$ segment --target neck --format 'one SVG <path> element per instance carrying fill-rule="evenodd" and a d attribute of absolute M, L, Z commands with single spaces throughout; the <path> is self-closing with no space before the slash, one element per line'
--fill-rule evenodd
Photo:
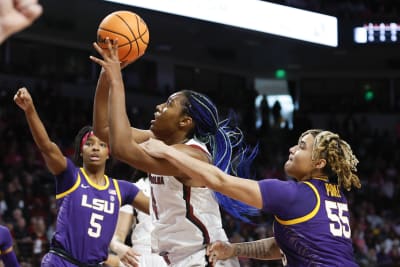
<path fill-rule="evenodd" d="M 158 138 L 168 145 L 181 144 L 183 144 L 187 142 L 190 138 L 184 136 L 180 137 L 175 137 L 177 136 L 170 138 L 164 138 L 166 139 L 160 138 Z"/>
<path fill-rule="evenodd" d="M 101 186 L 106 184 L 106 181 L 104 175 L 104 168 L 100 169 L 95 169 L 84 166 L 84 169 L 88 178 L 94 183 Z"/>

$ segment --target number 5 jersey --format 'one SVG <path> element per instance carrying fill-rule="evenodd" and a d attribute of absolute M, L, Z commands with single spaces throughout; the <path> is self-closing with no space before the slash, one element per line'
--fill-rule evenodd
<path fill-rule="evenodd" d="M 59 247 L 67 252 L 74 258 L 84 263 L 102 262 L 108 257 L 108 247 L 114 232 L 116 225 L 120 206 L 126 204 L 132 204 L 139 190 L 135 185 L 129 182 L 113 179 L 105 176 L 105 185 L 99 185 L 92 183 L 83 168 L 77 168 L 68 158 L 67 169 L 56 177 L 56 197 L 59 210 L 58 211 L 56 230 L 52 242 L 52 246 Z"/>

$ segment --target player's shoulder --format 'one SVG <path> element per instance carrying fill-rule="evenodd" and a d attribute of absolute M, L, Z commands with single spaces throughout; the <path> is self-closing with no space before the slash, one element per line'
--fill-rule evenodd
<path fill-rule="evenodd" d="M 10 238 L 11 238 L 11 234 L 9 228 L 5 226 L 1 225 L 0 226 L 0 238 L 1 236 L 4 240 Z"/>
<path fill-rule="evenodd" d="M 127 188 L 137 188 L 137 186 L 133 183 L 122 179 L 112 178 L 110 179 L 114 182 L 112 183 L 117 183 L 118 185 L 118 187 Z"/>

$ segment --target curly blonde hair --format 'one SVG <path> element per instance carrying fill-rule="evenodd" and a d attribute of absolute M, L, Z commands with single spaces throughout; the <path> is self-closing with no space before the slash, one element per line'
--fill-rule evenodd
<path fill-rule="evenodd" d="M 360 189 L 361 185 L 359 178 L 355 173 L 357 170 L 356 166 L 359 162 L 348 143 L 341 139 L 339 135 L 329 131 L 318 129 L 312 129 L 306 131 L 301 135 L 300 139 L 306 135 L 310 134 L 314 137 L 314 141 L 312 151 L 312 160 L 325 159 L 327 163 L 323 171 L 328 177 L 337 176 L 337 181 L 338 185 L 350 191 L 353 186 Z"/>

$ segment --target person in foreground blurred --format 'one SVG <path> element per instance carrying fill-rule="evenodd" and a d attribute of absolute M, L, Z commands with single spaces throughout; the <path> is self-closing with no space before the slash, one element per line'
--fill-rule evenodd
<path fill-rule="evenodd" d="M 127 266 L 135 266 L 135 264 L 141 267 L 165 267 L 167 266 L 163 258 L 157 254 L 151 252 L 151 233 L 154 227 L 150 216 L 142 211 L 136 209 L 131 205 L 125 205 L 120 208 L 118 220 L 115 232 L 110 245 L 111 251 L 117 254 L 121 261 L 120 267 Z M 145 177 L 138 180 L 135 184 L 146 196 L 150 196 L 150 185 L 149 178 Z M 131 242 L 132 246 L 130 247 L 124 243 L 130 230 L 131 232 Z"/>
<path fill-rule="evenodd" d="M 13 34 L 18 32 L 24 29 L 32 24 L 42 13 L 42 6 L 38 2 L 38 0 L 0 0 L 0 44 Z"/>
<path fill-rule="evenodd" d="M 189 157 L 174 148 L 158 140 L 152 139 L 142 144 L 145 151 L 154 157 L 162 158 L 170 162 L 193 180 L 202 181 L 207 187 L 267 212 L 271 213 L 275 216 L 274 229 L 274 239 L 266 239 L 253 242 L 233 244 L 218 242 L 208 248 L 211 261 L 237 256 L 268 260 L 279 258 L 278 245 L 281 251 L 281 257 L 285 266 L 344 266 L 348 267 L 357 266 L 353 258 L 353 253 L 348 205 L 343 190 L 350 190 L 353 186 L 360 189 L 361 185 L 358 177 L 355 173 L 358 161 L 348 143 L 341 139 L 339 135 L 329 131 L 313 129 L 304 132 L 300 137 L 297 144 L 289 148 L 289 157 L 284 166 L 285 172 L 289 177 L 293 177 L 297 181 L 282 181 L 275 179 L 267 179 L 259 181 L 247 180 L 226 174 L 213 166 Z"/>
<path fill-rule="evenodd" d="M 18 267 L 20 266 L 17 260 L 15 253 L 13 249 L 13 240 L 9 230 L 7 227 L 0 225 L 0 261 L 2 261 L 3 262 L 5 267 Z"/>
<path fill-rule="evenodd" d="M 117 222 L 120 205 L 130 204 L 147 213 L 149 208 L 149 199 L 133 184 L 126 181 L 109 178 L 105 173 L 106 162 L 109 157 L 108 145 L 93 134 L 92 126 L 85 126 L 80 130 L 75 139 L 75 147 L 74 162 L 63 155 L 59 147 L 51 141 L 43 124 L 37 113 L 30 94 L 26 88 L 20 88 L 14 96 L 15 103 L 23 110 L 34 140 L 42 155 L 49 170 L 56 178 L 56 195 L 58 210 L 56 230 L 51 242 L 50 251 L 43 258 L 41 267 L 73 267 L 77 266 L 94 267 L 102 266 L 104 262 L 112 266 L 118 266 L 119 262 L 118 257 L 108 257 L 108 250 Z"/>

